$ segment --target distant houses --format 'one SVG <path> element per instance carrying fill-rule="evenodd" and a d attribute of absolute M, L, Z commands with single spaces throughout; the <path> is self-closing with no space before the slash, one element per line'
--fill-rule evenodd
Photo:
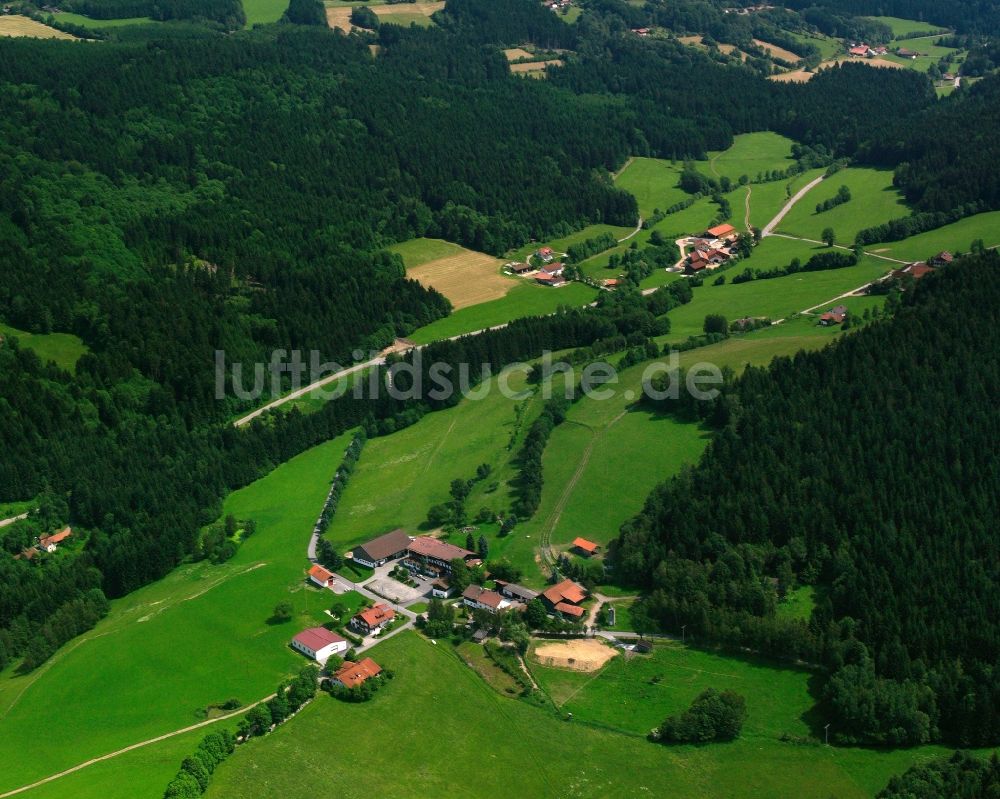
<path fill-rule="evenodd" d="M 951 264 L 955 258 L 949 251 L 943 251 L 928 260 L 928 264 L 933 267 L 943 267 Z"/>
<path fill-rule="evenodd" d="M 304 630 L 293 638 L 291 644 L 292 648 L 312 659 L 324 666 L 331 656 L 346 652 L 348 648 L 348 643 L 346 639 L 322 627 L 315 627 Z"/>
<path fill-rule="evenodd" d="M 327 588 L 332 586 L 335 578 L 334 574 L 319 564 L 314 564 L 308 573 L 308 581 L 322 588 Z"/>
<path fill-rule="evenodd" d="M 919 52 L 911 50 L 907 48 L 900 47 L 895 50 L 895 53 L 898 57 L 911 59 L 912 60 L 916 58 L 921 55 Z"/>
<path fill-rule="evenodd" d="M 850 45 L 848 49 L 848 55 L 855 57 L 861 57 L 872 58 L 888 54 L 888 49 L 883 46 L 872 47 L 864 43 L 856 43 Z"/>
<path fill-rule="evenodd" d="M 693 237 L 690 242 L 691 246 L 686 259 L 686 268 L 689 273 L 694 274 L 703 270 L 715 268 L 729 260 L 734 256 L 733 246 L 739 237 L 739 232 L 730 224 L 721 224 L 705 230 L 700 236 Z"/>
<path fill-rule="evenodd" d="M 830 326 L 839 325 L 843 323 L 848 312 L 846 306 L 838 305 L 821 315 L 819 321 L 819 325 L 824 326 Z"/>
<path fill-rule="evenodd" d="M 370 608 L 359 612 L 352 617 L 350 627 L 354 630 L 364 635 L 370 635 L 380 631 L 395 619 L 395 611 L 390 607 L 382 602 Z"/>
<path fill-rule="evenodd" d="M 336 686 L 348 689 L 358 687 L 366 681 L 381 674 L 382 670 L 380 666 L 370 658 L 365 658 L 357 662 L 347 661 L 332 675 L 331 682 Z"/>
<path fill-rule="evenodd" d="M 371 568 L 375 568 L 389 561 L 403 556 L 411 542 L 410 536 L 402 529 L 396 529 L 354 548 L 352 552 L 352 559 L 359 564 Z"/>

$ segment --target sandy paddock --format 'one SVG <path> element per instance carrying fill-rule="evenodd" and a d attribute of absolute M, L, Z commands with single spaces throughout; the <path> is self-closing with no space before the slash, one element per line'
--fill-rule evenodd
<path fill-rule="evenodd" d="M 617 652 L 605 642 L 595 639 L 573 639 L 564 641 L 540 643 L 534 650 L 532 657 L 540 665 L 586 672 L 598 671 L 610 660 L 616 656 Z"/>

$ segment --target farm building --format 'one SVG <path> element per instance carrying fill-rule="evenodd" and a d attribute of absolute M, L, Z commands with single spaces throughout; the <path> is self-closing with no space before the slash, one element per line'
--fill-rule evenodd
<path fill-rule="evenodd" d="M 560 275 L 555 275 L 549 274 L 543 271 L 539 271 L 535 276 L 535 279 L 539 284 L 554 287 L 563 286 L 566 282 L 564 278 Z"/>
<path fill-rule="evenodd" d="M 542 273 L 554 276 L 562 276 L 565 270 L 565 264 L 558 262 L 545 266 L 540 270 Z"/>
<path fill-rule="evenodd" d="M 534 269 L 530 264 L 519 262 L 511 262 L 505 265 L 513 273 L 521 275 Z"/>
<path fill-rule="evenodd" d="M 403 555 L 410 543 L 411 539 L 402 529 L 396 529 L 359 546 L 355 547 L 352 553 L 352 559 L 360 564 L 370 568 L 374 568 Z"/>
<path fill-rule="evenodd" d="M 930 259 L 929 259 L 928 264 L 933 267 L 941 267 L 946 266 L 952 263 L 955 257 L 948 251 L 942 251 Z"/>
<path fill-rule="evenodd" d="M 335 685 L 346 688 L 358 687 L 367 680 L 380 674 L 383 669 L 370 658 L 365 658 L 357 662 L 346 661 L 332 676 L 332 681 Z"/>
<path fill-rule="evenodd" d="M 395 610 L 383 603 L 379 603 L 368 609 L 361 611 L 353 616 L 350 625 L 354 629 L 362 634 L 367 635 L 382 629 L 395 618 Z"/>
<path fill-rule="evenodd" d="M 442 579 L 437 579 L 432 584 L 431 589 L 431 593 L 433 597 L 441 599 L 446 599 L 450 597 L 452 593 L 452 589 L 449 583 Z"/>
<path fill-rule="evenodd" d="M 868 57 L 871 48 L 864 44 L 854 46 L 850 47 L 848 51 L 850 55 L 857 57 Z"/>
<path fill-rule="evenodd" d="M 501 580 L 494 580 L 498 591 L 503 596 L 513 600 L 522 602 L 526 604 L 539 596 L 538 592 L 515 583 L 511 583 Z"/>
<path fill-rule="evenodd" d="M 543 263 L 547 264 L 552 262 L 554 258 L 554 254 L 552 248 L 548 247 L 541 247 L 535 254 Z"/>
<path fill-rule="evenodd" d="M 587 590 L 571 580 L 567 579 L 548 588 L 541 596 L 551 611 L 561 613 L 576 618 L 582 617 L 584 610 L 580 605 L 587 597 Z"/>
<path fill-rule="evenodd" d="M 573 549 L 579 554 L 585 557 L 590 557 L 598 553 L 600 546 L 596 543 L 580 537 L 576 537 L 572 543 Z"/>
<path fill-rule="evenodd" d="M 315 564 L 310 569 L 308 573 L 308 578 L 310 582 L 320 587 L 325 588 L 330 587 L 334 580 L 335 575 L 331 572 L 319 564 Z"/>
<path fill-rule="evenodd" d="M 899 269 L 894 270 L 890 275 L 894 278 L 904 278 L 909 277 L 918 280 L 927 274 L 933 272 L 934 268 L 926 263 L 922 262 L 915 262 L 907 265 Z"/>
<path fill-rule="evenodd" d="M 39 539 L 39 547 L 43 550 L 50 553 L 55 552 L 60 543 L 72 535 L 72 529 L 67 526 L 62 530 L 49 536 L 44 536 Z"/>
<path fill-rule="evenodd" d="M 463 602 L 468 608 L 486 610 L 487 612 L 494 613 L 508 609 L 512 603 L 495 591 L 485 589 L 476 585 L 469 585 L 463 593 Z"/>
<path fill-rule="evenodd" d="M 342 637 L 322 627 L 314 627 L 301 632 L 293 638 L 291 644 L 292 648 L 324 665 L 332 655 L 346 652 L 348 648 L 348 642 Z"/>
<path fill-rule="evenodd" d="M 844 305 L 839 305 L 824 313 L 820 317 L 819 324 L 823 326 L 830 326 L 842 324 L 847 314 L 847 309 Z"/>
<path fill-rule="evenodd" d="M 706 230 L 703 237 L 710 240 L 735 241 L 739 234 L 737 230 L 730 224 L 721 224 Z"/>
<path fill-rule="evenodd" d="M 460 559 L 471 565 L 478 560 L 478 555 L 468 550 L 428 536 L 418 536 L 411 541 L 407 548 L 407 558 L 403 561 L 403 565 L 412 570 L 422 574 L 437 577 L 451 573 L 451 560 Z"/>

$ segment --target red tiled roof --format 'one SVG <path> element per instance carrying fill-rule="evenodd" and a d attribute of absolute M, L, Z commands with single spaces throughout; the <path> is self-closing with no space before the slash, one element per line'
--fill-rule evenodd
<path fill-rule="evenodd" d="M 392 620 L 395 616 L 395 611 L 387 605 L 380 603 L 366 610 L 357 613 L 355 617 L 364 620 L 368 627 L 372 628 Z"/>
<path fill-rule="evenodd" d="M 722 224 L 706 230 L 706 233 L 714 238 L 718 238 L 736 232 L 734 226 L 727 224 Z"/>
<path fill-rule="evenodd" d="M 422 536 L 414 538 L 407 548 L 411 554 L 438 559 L 442 561 L 449 562 L 457 558 L 463 560 L 476 554 L 468 550 L 428 536 Z"/>
<path fill-rule="evenodd" d="M 334 574 L 319 564 L 315 564 L 309 571 L 309 576 L 314 579 L 325 584 L 334 577 Z"/>
<path fill-rule="evenodd" d="M 598 550 L 599 545 L 581 537 L 576 537 L 573 542 L 572 545 L 577 548 L 592 554 Z"/>
<path fill-rule="evenodd" d="M 561 602 L 566 601 L 575 604 L 582 602 L 586 597 L 586 593 L 583 588 L 571 580 L 567 579 L 557 584 L 552 586 L 542 594 L 552 605 L 556 605 Z"/>
<path fill-rule="evenodd" d="M 72 528 L 68 526 L 62 530 L 50 536 L 44 537 L 40 539 L 40 543 L 44 547 L 55 544 L 59 544 L 64 540 L 72 535 Z"/>
<path fill-rule="evenodd" d="M 584 609 L 576 605 L 569 604 L 565 602 L 560 602 L 555 605 L 555 609 L 563 614 L 579 618 L 584 614 Z"/>
<path fill-rule="evenodd" d="M 346 687 L 351 688 L 358 686 L 370 678 L 378 675 L 382 671 L 381 667 L 370 658 L 365 658 L 357 662 L 346 661 L 342 667 L 335 672 L 334 677 Z"/>
<path fill-rule="evenodd" d="M 315 652 L 320 650 L 324 647 L 334 643 L 345 642 L 344 638 L 322 627 L 314 627 L 303 631 L 296 635 L 293 640 Z"/>
<path fill-rule="evenodd" d="M 865 45 L 861 45 L 854 47 L 850 48 L 849 53 L 856 55 L 866 55 L 869 48 Z"/>

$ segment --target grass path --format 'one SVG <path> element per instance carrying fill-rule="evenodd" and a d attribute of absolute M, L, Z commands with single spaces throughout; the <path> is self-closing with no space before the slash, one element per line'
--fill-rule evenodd
<path fill-rule="evenodd" d="M 577 483 L 581 477 L 589 462 L 595 444 L 599 435 L 588 425 L 567 420 L 567 424 L 573 424 L 588 429 L 591 433 L 591 437 L 570 480 L 566 484 L 557 502 L 542 528 L 540 546 L 541 555 L 545 566 L 550 567 L 554 562 L 551 550 L 551 535 L 561 516 Z"/>

